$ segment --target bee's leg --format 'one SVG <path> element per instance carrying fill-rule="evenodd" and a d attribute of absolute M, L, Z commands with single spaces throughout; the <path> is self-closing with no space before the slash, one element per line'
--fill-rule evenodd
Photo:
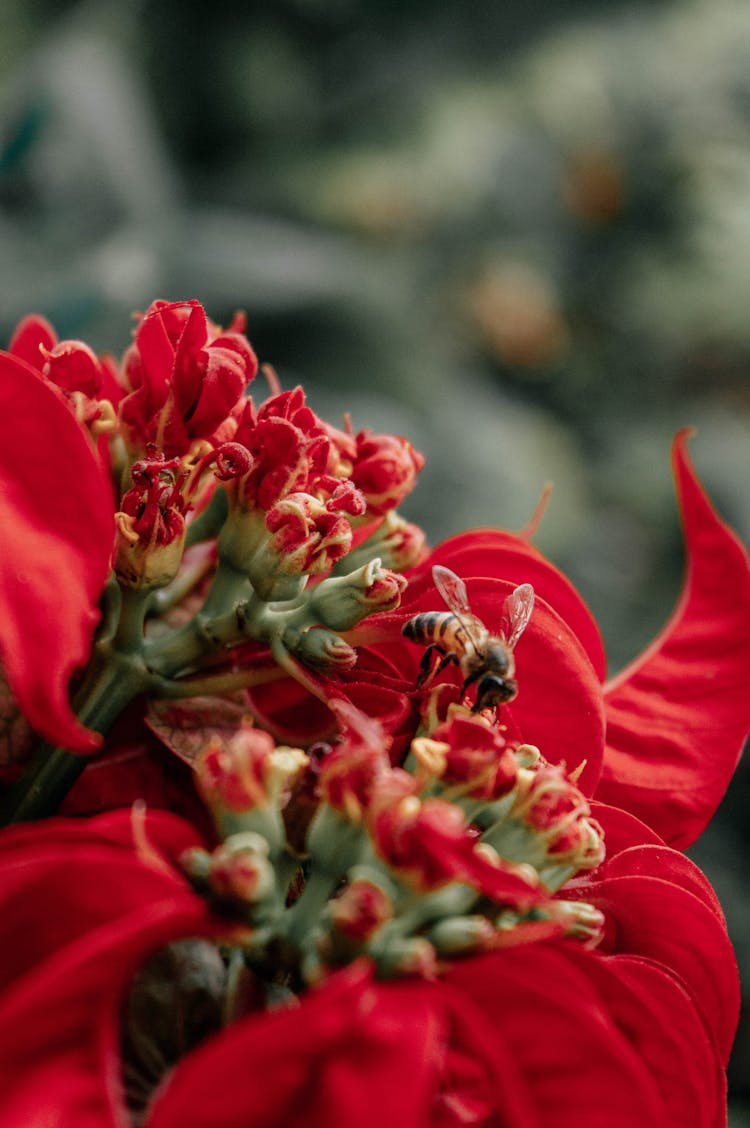
<path fill-rule="evenodd" d="M 486 672 L 481 667 L 469 675 L 464 682 L 462 689 L 462 693 L 465 694 L 469 686 L 470 686 L 476 681 Z"/>
<path fill-rule="evenodd" d="M 416 688 L 420 688 L 430 679 L 433 674 L 432 666 L 435 653 L 443 653 L 434 644 L 427 647 L 422 656 L 420 664 L 420 671 L 416 683 Z"/>
<path fill-rule="evenodd" d="M 458 665 L 459 661 L 458 657 L 453 652 L 448 652 L 444 654 L 442 659 L 435 671 L 436 675 L 441 672 L 450 664 L 454 664 Z"/>

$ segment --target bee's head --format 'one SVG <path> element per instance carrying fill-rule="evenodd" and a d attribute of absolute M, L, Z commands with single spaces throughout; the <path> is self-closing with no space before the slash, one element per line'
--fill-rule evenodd
<path fill-rule="evenodd" d="M 516 697 L 518 690 L 517 682 L 512 678 L 505 678 L 495 674 L 489 674 L 480 681 L 477 692 L 477 696 L 473 711 L 477 712 L 483 709 L 510 702 Z"/>

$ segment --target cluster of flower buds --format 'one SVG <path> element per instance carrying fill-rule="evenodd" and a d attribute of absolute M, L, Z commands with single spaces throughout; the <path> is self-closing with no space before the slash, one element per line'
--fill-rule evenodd
<path fill-rule="evenodd" d="M 29 317 L 17 328 L 9 351 L 56 389 L 97 444 L 97 457 L 115 492 L 113 574 L 123 594 L 107 603 L 116 621 L 109 623 L 98 664 L 113 664 L 118 647 L 133 656 L 130 669 L 121 661 L 116 675 L 132 696 L 145 690 L 153 696 L 189 696 L 186 678 L 220 662 L 234 666 L 234 652 L 242 651 L 249 684 L 253 684 L 252 645 L 324 699 L 326 694 L 307 674 L 327 675 L 351 669 L 357 651 L 341 636 L 373 612 L 397 608 L 406 581 L 401 574 L 424 554 L 424 537 L 394 511 L 414 484 L 424 460 L 405 438 L 332 426 L 312 411 L 301 388 L 281 392 L 273 371 L 266 369 L 272 394 L 258 405 L 246 392 L 259 371 L 256 356 L 245 335 L 245 315 L 237 314 L 226 330 L 211 321 L 198 301 L 170 302 L 158 300 L 139 316 L 134 338 L 119 364 L 112 357 L 99 357 L 82 341 L 61 341 L 45 318 Z M 176 604 L 192 608 L 145 631 L 144 622 Z M 197 570 L 185 559 L 186 550 L 202 542 L 211 550 Z M 100 708 L 83 709 L 100 717 Z"/>
<path fill-rule="evenodd" d="M 290 674 L 328 706 L 329 732 L 338 723 L 339 737 L 315 753 L 284 744 L 249 722 L 207 738 L 195 761 L 197 785 L 215 823 L 219 844 L 213 851 L 193 850 L 183 859 L 186 872 L 206 894 L 239 915 L 249 931 L 247 960 L 265 972 L 279 953 L 285 972 L 308 982 L 363 953 L 375 961 L 382 974 L 434 974 L 442 957 L 562 934 L 595 940 L 599 919 L 589 905 L 556 901 L 553 895 L 571 875 L 598 865 L 603 856 L 602 835 L 573 779 L 545 762 L 537 750 L 509 739 L 491 708 L 470 712 L 440 679 L 428 695 L 423 726 L 402 767 L 392 764 L 385 730 L 350 703 L 330 677 L 348 674 L 358 659 L 355 628 L 372 613 L 396 610 L 408 583 L 401 573 L 423 557 L 424 537 L 396 513 L 424 461 L 404 438 L 330 426 L 312 410 L 301 388 L 277 390 L 259 406 L 245 394 L 259 367 L 239 316 L 226 331 L 209 321 L 198 302 L 158 302 L 141 317 L 120 368 L 77 342 L 58 342 L 51 327 L 37 319 L 18 329 L 13 346 L 57 391 L 92 434 L 94 421 L 112 420 L 113 428 L 97 440 L 97 456 L 116 488 L 114 579 L 104 598 L 104 623 L 79 694 L 81 720 L 100 730 L 138 693 L 174 698 L 238 690 Z M 501 659 L 506 662 L 532 611 L 529 584 L 511 593 Z M 463 615 L 466 600 L 458 577 L 442 568 L 441 580 Z M 186 556 L 193 548 L 203 553 L 197 570 Z"/>
<path fill-rule="evenodd" d="M 198 783 L 223 842 L 211 855 L 190 855 L 184 862 L 192 878 L 218 900 L 237 899 L 245 882 L 249 891 L 242 911 L 251 928 L 246 958 L 256 969 L 268 967 L 271 952 L 284 951 L 284 966 L 308 982 L 364 954 L 375 960 L 381 975 L 436 975 L 443 958 L 563 935 L 594 945 L 601 935 L 603 915 L 584 901 L 561 901 L 553 895 L 571 875 L 597 866 L 603 859 L 603 837 L 578 789 L 561 768 L 545 764 L 536 748 L 510 743 L 489 719 L 454 704 L 432 733 L 414 739 L 405 769 L 390 764 L 388 740 L 377 723 L 349 705 L 335 705 L 342 735 L 336 744 L 303 754 L 299 749 L 276 748 L 270 737 L 248 725 L 225 744 L 209 743 L 196 764 Z M 270 889 L 267 863 L 275 868 Z"/>

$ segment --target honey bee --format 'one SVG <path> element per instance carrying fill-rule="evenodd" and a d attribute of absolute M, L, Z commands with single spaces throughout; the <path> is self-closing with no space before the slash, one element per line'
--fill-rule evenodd
<path fill-rule="evenodd" d="M 464 679 L 462 693 L 473 683 L 478 682 L 474 712 L 513 700 L 518 692 L 513 651 L 531 616 L 534 603 L 534 590 L 528 583 L 518 586 L 504 601 L 501 613 L 501 625 L 497 634 L 493 634 L 471 610 L 465 585 L 457 575 L 444 566 L 435 565 L 432 570 L 434 583 L 449 610 L 427 612 L 416 615 L 404 624 L 402 631 L 405 637 L 427 647 L 422 660 L 417 685 L 422 686 L 450 663 L 457 664 Z M 435 668 L 431 670 L 434 653 L 443 655 Z"/>

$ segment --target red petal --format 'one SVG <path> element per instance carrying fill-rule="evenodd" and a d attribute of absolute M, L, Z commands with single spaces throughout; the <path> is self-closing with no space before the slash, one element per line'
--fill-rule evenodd
<path fill-rule="evenodd" d="M 165 399 L 172 379 L 175 362 L 175 346 L 170 338 L 165 320 L 165 310 L 155 302 L 146 312 L 138 327 L 135 337 L 135 344 L 139 353 L 149 391 L 149 402 L 161 406 Z"/>
<path fill-rule="evenodd" d="M 566 893 L 592 903 L 606 914 L 608 932 L 605 938 L 606 947 L 616 953 L 640 956 L 659 963 L 683 983 L 714 1038 L 722 1064 L 726 1062 L 736 1029 L 739 1005 L 739 988 L 736 961 L 725 927 L 712 907 L 708 907 L 703 896 L 692 893 L 681 883 L 655 876 L 628 875 L 605 878 L 599 882 L 566 887 Z"/>
<path fill-rule="evenodd" d="M 0 475 L 5 487 L 0 494 L 0 524 L 4 544 L 0 561 L 0 654 L 12 692 L 34 728 L 47 739 L 75 751 L 90 751 L 99 741 L 75 719 L 68 702 L 68 686 L 72 672 L 86 661 L 98 615 L 96 604 L 109 572 L 114 530 L 111 489 L 87 437 L 61 396 L 24 362 L 0 352 Z"/>
<path fill-rule="evenodd" d="M 58 339 L 55 330 L 48 320 L 39 314 L 32 314 L 23 318 L 16 327 L 10 342 L 8 350 L 12 355 L 19 358 L 27 363 L 37 371 L 41 372 L 45 359 L 42 349 L 51 350 L 56 344 Z"/>
<path fill-rule="evenodd" d="M 586 975 L 565 958 L 564 950 L 543 943 L 528 947 L 508 949 L 499 954 L 453 964 L 446 980 L 469 995 L 511 1045 L 521 1075 L 533 1097 L 540 1124 L 566 1128 L 605 1124 L 610 1128 L 631 1128 L 636 1124 L 663 1124 L 661 1100 L 645 1065 L 612 1019 Z"/>
<path fill-rule="evenodd" d="M 701 899 L 717 918 L 722 927 L 727 928 L 722 908 L 711 884 L 699 868 L 686 856 L 666 846 L 657 844 L 643 844 L 625 850 L 606 862 L 602 874 L 604 878 L 627 876 L 656 876 L 679 886 Z"/>
<path fill-rule="evenodd" d="M 330 1128 L 334 1125 L 355 1125 L 359 1128 L 381 1128 L 386 1124 L 427 1128 L 426 1110 L 444 1058 L 447 1027 L 422 984 L 408 984 L 395 991 L 371 983 L 367 966 L 353 965 L 304 998 L 300 1006 L 242 1020 L 218 1037 L 210 1040 L 179 1064 L 147 1120 L 148 1128 L 238 1128 L 253 1124 L 276 1128 L 305 1124 L 305 1128 Z"/>
<path fill-rule="evenodd" d="M 597 797 L 633 812 L 671 844 L 682 848 L 693 842 L 713 814 L 729 782 L 750 725 L 750 571 L 746 552 L 732 531 L 717 516 L 696 477 L 686 454 L 687 432 L 681 432 L 674 442 L 673 463 L 683 521 L 688 564 L 683 593 L 668 625 L 644 654 L 605 687 L 607 725 L 607 751 Z"/>
<path fill-rule="evenodd" d="M 590 801 L 592 815 L 603 827 L 607 862 L 621 851 L 633 846 L 645 844 L 663 845 L 662 841 L 653 830 L 634 816 L 618 808 L 596 801 Z"/>
<path fill-rule="evenodd" d="M 3 1084 L 0 1088 L 0 1122 L 9 1125 L 54 1124 L 60 1128 L 121 1128 L 125 1121 L 119 1072 L 119 1011 L 121 994 L 137 965 L 154 947 L 181 936 L 209 935 L 216 932 L 203 903 L 161 858 L 152 865 L 135 851 L 129 812 L 88 823 L 59 821 L 6 831 L 0 844 L 0 914 L 3 958 L 1 972 L 8 982 L 0 999 L 0 1059 L 3 1063 Z M 147 834 L 156 847 L 170 849 L 194 841 L 191 829 L 168 816 L 149 820 Z"/>
<path fill-rule="evenodd" d="M 580 968 L 601 996 L 612 1019 L 633 1046 L 657 1084 L 664 1106 L 660 1128 L 713 1128 L 725 1102 L 723 1076 L 718 1058 L 689 995 L 674 978 L 656 966 L 636 957 L 618 956 L 601 958 L 571 947 L 566 953 L 567 959 Z"/>

